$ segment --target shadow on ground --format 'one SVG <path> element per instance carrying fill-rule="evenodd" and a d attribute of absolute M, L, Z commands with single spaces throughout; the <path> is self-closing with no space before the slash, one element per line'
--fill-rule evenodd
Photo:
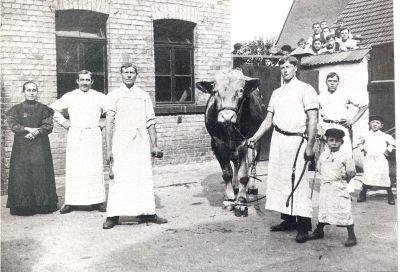
<path fill-rule="evenodd" d="M 203 189 L 202 193 L 200 194 L 194 195 L 194 197 L 197 197 L 206 198 L 211 206 L 218 207 L 222 207 L 222 205 L 224 194 L 225 187 L 224 182 L 222 178 L 221 173 L 214 173 L 209 175 L 204 179 L 202 180 L 201 185 Z"/>

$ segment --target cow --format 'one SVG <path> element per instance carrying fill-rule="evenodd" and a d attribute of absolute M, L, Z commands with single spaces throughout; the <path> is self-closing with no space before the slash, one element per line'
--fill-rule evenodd
<path fill-rule="evenodd" d="M 205 114 L 205 125 L 207 130 L 211 137 L 211 145 L 213 152 L 221 167 L 222 171 L 222 177 L 225 183 L 225 188 L 224 203 L 230 210 L 239 205 L 245 206 L 247 202 L 247 186 L 249 182 L 249 170 L 250 164 L 255 165 L 259 155 L 260 143 L 256 144 L 254 150 L 249 149 L 244 143 L 246 139 L 251 137 L 258 130 L 266 115 L 266 110 L 258 89 L 259 79 L 246 77 L 239 69 L 231 69 L 229 70 L 221 70 L 215 76 L 213 81 L 202 81 L 196 83 L 196 87 L 203 92 L 210 94 L 207 104 Z M 247 217 L 247 207 L 245 210 L 246 214 L 241 214 Z M 233 165 L 233 172 L 232 169 L 231 161 Z"/>

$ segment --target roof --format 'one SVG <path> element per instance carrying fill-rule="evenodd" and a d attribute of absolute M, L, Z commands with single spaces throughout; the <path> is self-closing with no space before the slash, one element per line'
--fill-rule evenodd
<path fill-rule="evenodd" d="M 302 58 L 301 61 L 301 66 L 304 67 L 312 67 L 338 63 L 348 63 L 359 62 L 369 53 L 370 49 L 368 48 L 366 49 L 360 49 L 344 52 L 335 53 L 331 54 L 324 54 L 312 56 L 307 56 Z"/>
<path fill-rule="evenodd" d="M 278 47 L 287 44 L 291 45 L 293 47 L 297 47 L 297 43 L 300 38 L 307 39 L 313 33 L 312 28 L 312 24 L 315 22 L 319 22 L 323 20 L 327 21 L 328 26 L 333 26 L 333 25 L 338 17 L 342 12 L 350 0 L 294 0 L 278 39 L 277 42 Z"/>
<path fill-rule="evenodd" d="M 340 15 L 339 18 L 343 19 L 346 26 L 348 26 L 353 34 L 361 34 L 361 39 L 360 46 L 365 47 L 387 43 L 394 42 L 393 27 L 393 0 L 351 0 Z"/>

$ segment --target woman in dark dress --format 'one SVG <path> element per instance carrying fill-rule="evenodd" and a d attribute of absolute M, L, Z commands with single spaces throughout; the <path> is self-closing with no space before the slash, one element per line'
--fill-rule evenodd
<path fill-rule="evenodd" d="M 36 101 L 38 96 L 38 90 L 37 86 L 34 82 L 28 81 L 23 86 L 23 93 L 25 97 L 25 101 L 12 107 L 6 114 L 8 123 L 11 129 L 15 133 L 10 163 L 7 207 L 12 215 L 32 215 L 38 213 L 51 213 L 57 209 L 57 199 L 53 166 L 52 158 L 48 134 L 52 132 L 53 126 L 52 115 L 53 117 L 53 110 L 43 104 Z"/>

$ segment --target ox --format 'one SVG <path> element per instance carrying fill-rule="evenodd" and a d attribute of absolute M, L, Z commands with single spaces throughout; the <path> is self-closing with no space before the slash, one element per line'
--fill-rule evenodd
<path fill-rule="evenodd" d="M 241 71 L 233 69 L 218 72 L 213 81 L 202 81 L 196 83 L 196 87 L 200 90 L 210 95 L 206 108 L 205 117 L 205 125 L 207 130 L 211 137 L 211 147 L 222 169 L 222 177 L 225 183 L 225 190 L 224 203 L 231 211 L 236 200 L 236 207 L 241 206 L 245 206 L 247 201 L 247 186 L 249 182 L 249 172 L 250 164 L 255 165 L 261 145 L 257 143 L 253 151 L 244 145 L 244 140 L 252 136 L 257 130 L 266 116 L 266 110 L 261 98 L 258 88 L 259 80 L 254 78 L 249 78 L 243 75 Z M 247 206 L 240 214 L 235 210 L 236 216 L 247 215 Z M 233 172 L 231 163 L 233 163 Z"/>

